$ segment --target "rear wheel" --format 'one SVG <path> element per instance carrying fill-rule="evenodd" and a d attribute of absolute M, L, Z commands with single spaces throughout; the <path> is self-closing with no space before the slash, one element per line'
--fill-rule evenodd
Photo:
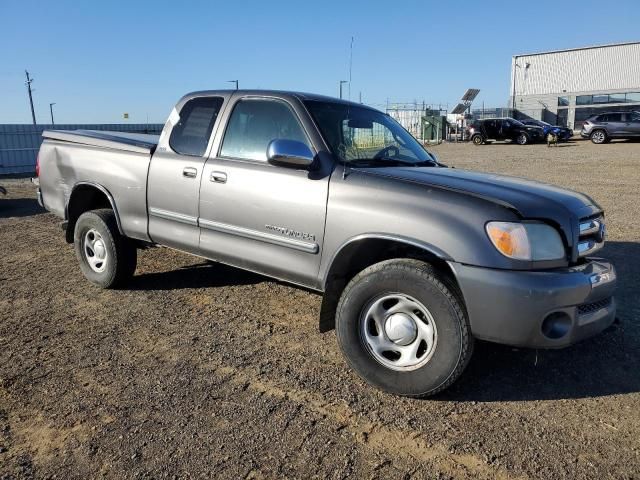
<path fill-rule="evenodd" d="M 109 209 L 101 209 L 85 212 L 79 217 L 76 223 L 74 233 L 74 247 L 82 272 L 89 281 L 102 288 L 112 288 L 122 285 L 131 277 L 135 271 L 137 260 L 137 250 L 131 241 L 119 233 L 114 212 Z"/>
<path fill-rule="evenodd" d="M 477 134 L 472 137 L 472 141 L 474 145 L 482 145 L 484 141 L 482 136 L 479 134 Z"/>
<path fill-rule="evenodd" d="M 412 259 L 396 259 L 382 262 L 369 267 L 352 279 L 343 292 L 337 309 L 336 330 L 338 342 L 348 363 L 367 382 L 386 391 L 403 396 L 425 397 L 444 390 L 456 380 L 465 368 L 472 354 L 473 342 L 463 306 L 454 286 L 437 274 L 429 264 Z"/>
<path fill-rule="evenodd" d="M 595 130 L 591 133 L 590 138 L 593 144 L 603 144 L 607 142 L 608 141 L 608 137 L 605 131 L 598 129 L 600 130 Z"/>
<path fill-rule="evenodd" d="M 524 133 L 519 133 L 516 138 L 516 143 L 520 145 L 524 145 L 528 144 L 530 140 L 529 139 L 528 135 Z"/>

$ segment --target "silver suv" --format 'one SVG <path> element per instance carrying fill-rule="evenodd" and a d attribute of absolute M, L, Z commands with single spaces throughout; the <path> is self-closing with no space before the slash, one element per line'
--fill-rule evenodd
<path fill-rule="evenodd" d="M 629 138 L 640 137 L 640 112 L 609 112 L 596 115 L 590 118 L 585 122 L 581 131 L 582 138 L 590 138 L 593 143 L 598 144 L 608 143 L 611 139 L 620 138 L 626 139 Z"/>

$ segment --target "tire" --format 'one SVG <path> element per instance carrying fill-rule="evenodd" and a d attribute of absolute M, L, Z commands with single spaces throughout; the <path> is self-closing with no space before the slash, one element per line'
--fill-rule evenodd
<path fill-rule="evenodd" d="M 519 133 L 515 139 L 517 144 L 520 145 L 525 145 L 531 142 L 528 135 L 524 133 Z"/>
<path fill-rule="evenodd" d="M 77 220 L 74 231 L 74 248 L 83 274 L 90 282 L 102 288 L 114 288 L 122 285 L 134 275 L 137 262 L 137 250 L 133 243 L 119 233 L 114 212 L 108 208 L 84 212 Z"/>
<path fill-rule="evenodd" d="M 603 144 L 608 142 L 608 136 L 605 131 L 601 129 L 597 129 L 592 132 L 590 136 L 592 143 L 597 144 Z"/>
<path fill-rule="evenodd" d="M 336 328 L 337 340 L 346 360 L 353 370 L 368 383 L 385 391 L 398 395 L 418 398 L 433 395 L 444 390 L 454 383 L 467 366 L 473 350 L 473 339 L 463 305 L 456 288 L 443 278 L 427 263 L 410 259 L 394 259 L 378 263 L 367 268 L 353 278 L 342 293 L 337 309 Z M 408 331 L 399 321 L 405 318 L 413 319 L 416 335 L 401 336 Z M 429 331 L 433 333 L 430 342 L 428 336 Z M 395 338 L 398 343 L 392 342 L 390 336 Z"/>
<path fill-rule="evenodd" d="M 477 134 L 473 136 L 471 140 L 472 140 L 473 144 L 477 146 L 482 145 L 484 142 L 483 138 L 481 135 Z"/>

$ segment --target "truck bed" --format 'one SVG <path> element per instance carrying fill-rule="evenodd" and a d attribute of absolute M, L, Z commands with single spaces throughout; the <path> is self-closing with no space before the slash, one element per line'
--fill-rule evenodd
<path fill-rule="evenodd" d="M 44 130 L 42 136 L 46 139 L 62 141 L 84 145 L 139 153 L 152 154 L 158 143 L 160 135 L 143 134 L 109 131 L 87 130 Z"/>
<path fill-rule="evenodd" d="M 108 195 L 119 200 L 117 212 L 122 230 L 128 237 L 148 241 L 146 199 L 147 176 L 151 159 L 159 140 L 160 136 L 108 131 L 77 130 L 73 131 L 53 130 L 44 130 L 43 141 L 39 154 L 40 182 L 43 204 L 50 211 L 66 219 L 68 202 L 74 189 L 79 186 L 90 184 L 99 185 Z"/>

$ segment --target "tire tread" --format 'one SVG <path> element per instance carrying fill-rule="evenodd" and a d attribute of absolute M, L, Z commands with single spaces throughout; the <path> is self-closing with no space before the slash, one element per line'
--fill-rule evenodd
<path fill-rule="evenodd" d="M 429 281 L 439 289 L 443 295 L 447 298 L 461 323 L 461 351 L 458 363 L 447 379 L 434 389 L 418 394 L 398 394 L 405 397 L 414 398 L 425 398 L 436 394 L 450 387 L 459 377 L 468 365 L 473 352 L 474 340 L 470 333 L 470 327 L 461 293 L 458 287 L 445 277 L 438 274 L 432 265 L 421 260 L 406 258 L 399 258 L 382 261 L 367 267 L 352 278 L 345 288 L 340 298 L 336 311 L 340 312 L 352 288 L 369 275 L 373 273 L 383 273 L 387 271 L 395 271 L 402 270 L 415 273 Z M 350 364 L 347 352 L 343 352 L 346 359 Z"/>

